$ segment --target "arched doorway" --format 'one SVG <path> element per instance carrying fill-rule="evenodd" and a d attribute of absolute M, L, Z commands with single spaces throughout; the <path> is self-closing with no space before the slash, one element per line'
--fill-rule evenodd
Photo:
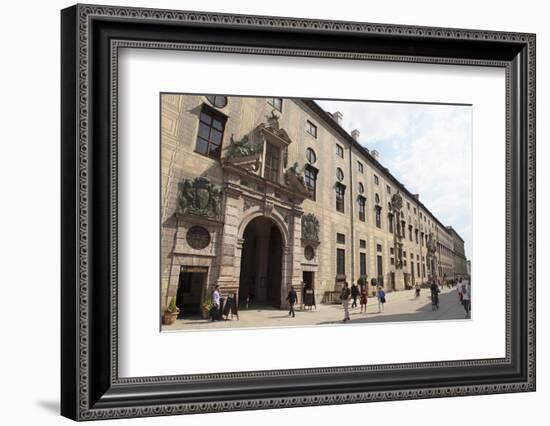
<path fill-rule="evenodd" d="M 282 303 L 281 296 L 282 277 L 283 237 L 278 227 L 273 220 L 266 217 L 258 217 L 250 221 L 244 230 L 239 282 L 239 297 L 242 307 L 249 295 L 251 305 L 267 305 L 280 308 Z"/>

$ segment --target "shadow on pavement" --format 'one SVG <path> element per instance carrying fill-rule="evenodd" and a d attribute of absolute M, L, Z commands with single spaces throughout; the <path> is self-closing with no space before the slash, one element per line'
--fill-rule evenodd
<path fill-rule="evenodd" d="M 457 319 L 465 319 L 465 313 L 457 298 L 457 293 L 452 291 L 448 293 L 440 294 L 439 301 L 439 310 L 432 311 L 431 299 L 427 298 L 427 303 L 419 308 L 414 313 L 398 314 L 392 314 L 384 315 L 377 313 L 369 313 L 364 316 L 359 313 L 351 313 L 351 318 L 346 324 L 375 323 L 404 322 L 411 321 L 427 321 Z M 341 319 L 340 321 L 329 321 L 317 323 L 320 325 L 335 324 L 342 323 Z M 447 316 L 449 309 L 453 309 L 454 311 L 451 316 Z M 424 292 L 420 297 L 426 297 Z M 426 315 L 420 316 L 418 313 L 423 313 Z M 352 318 L 355 316 L 362 316 L 359 318 Z M 391 304 L 391 299 L 389 299 L 388 304 Z"/>

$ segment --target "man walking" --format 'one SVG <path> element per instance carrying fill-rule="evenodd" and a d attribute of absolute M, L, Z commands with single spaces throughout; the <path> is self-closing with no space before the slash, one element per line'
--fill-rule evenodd
<path fill-rule="evenodd" d="M 350 293 L 351 293 L 347 282 L 344 282 L 344 285 L 340 296 L 342 303 L 342 304 L 344 311 L 344 317 L 343 322 L 346 322 L 350 320 L 349 313 L 349 303 Z"/>
<path fill-rule="evenodd" d="M 435 279 L 432 279 L 432 283 L 430 287 L 431 292 L 432 306 L 432 310 L 438 310 L 439 308 L 439 293 L 440 291 Z"/>
<path fill-rule="evenodd" d="M 470 292 L 471 292 L 469 284 L 464 283 L 462 287 L 462 303 L 466 313 L 466 318 L 470 318 L 471 302 L 471 296 Z"/>
<path fill-rule="evenodd" d="M 378 312 L 381 313 L 384 311 L 384 304 L 386 303 L 385 292 L 381 286 L 378 286 L 377 296 L 378 302 Z"/>
<path fill-rule="evenodd" d="M 352 283 L 351 290 L 352 306 L 350 307 L 355 308 L 357 307 L 357 299 L 359 295 L 359 290 L 358 286 L 354 283 Z"/>
<path fill-rule="evenodd" d="M 295 315 L 294 306 L 297 300 L 297 294 L 293 286 L 291 286 L 286 299 L 288 301 L 289 305 L 289 318 L 291 315 L 294 319 Z"/>

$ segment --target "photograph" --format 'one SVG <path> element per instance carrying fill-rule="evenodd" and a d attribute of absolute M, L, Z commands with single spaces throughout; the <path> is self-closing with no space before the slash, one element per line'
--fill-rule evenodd
<path fill-rule="evenodd" d="M 472 105 L 309 98 L 265 97 L 218 94 L 164 93 L 160 95 L 160 327 L 163 332 L 273 327 L 340 326 L 390 322 L 468 320 L 473 316 L 471 270 L 472 244 Z"/>

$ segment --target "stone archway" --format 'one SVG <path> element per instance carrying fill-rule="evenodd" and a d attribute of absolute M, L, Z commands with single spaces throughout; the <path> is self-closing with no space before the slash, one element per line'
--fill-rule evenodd
<path fill-rule="evenodd" d="M 239 287 L 239 297 L 241 306 L 249 295 L 251 305 L 266 305 L 278 308 L 285 304 L 282 298 L 284 292 L 285 238 L 278 224 L 272 219 L 265 216 L 257 216 L 247 223 L 242 233 L 242 244 L 240 260 Z"/>

